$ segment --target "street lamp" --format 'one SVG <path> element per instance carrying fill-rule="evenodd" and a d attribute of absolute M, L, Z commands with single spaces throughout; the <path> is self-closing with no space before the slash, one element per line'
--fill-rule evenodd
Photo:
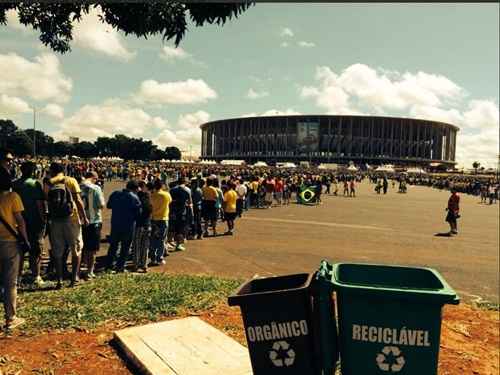
<path fill-rule="evenodd" d="M 33 157 L 36 161 L 36 107 L 33 106 Z"/>

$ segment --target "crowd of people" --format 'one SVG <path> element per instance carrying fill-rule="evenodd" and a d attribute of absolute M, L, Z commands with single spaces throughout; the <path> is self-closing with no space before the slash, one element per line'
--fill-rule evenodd
<path fill-rule="evenodd" d="M 127 272 L 126 264 L 131 263 L 134 271 L 147 272 L 148 268 L 164 264 L 169 252 L 186 251 L 186 242 L 221 235 L 234 236 L 237 219 L 250 209 L 268 208 L 290 204 L 294 193 L 298 203 L 320 204 L 322 194 L 341 195 L 345 197 L 356 197 L 357 185 L 366 178 L 375 185 L 376 194 L 387 194 L 390 183 L 401 193 L 405 193 L 408 185 L 420 185 L 452 190 L 446 219 L 450 224 L 450 234 L 457 235 L 456 220 L 459 216 L 459 200 L 457 192 L 481 195 L 481 201 L 493 204 L 498 198 L 498 181 L 463 177 L 409 176 L 405 174 L 379 174 L 368 171 L 347 172 L 326 171 L 313 168 L 282 169 L 269 167 L 256 169 L 244 166 L 199 165 L 195 164 L 186 166 L 137 161 L 133 162 L 93 160 L 50 160 L 42 157 L 34 161 L 16 158 L 6 150 L 0 150 L 0 264 L 7 327 L 14 328 L 24 321 L 16 316 L 16 286 L 23 273 L 24 255 L 29 257 L 30 282 L 36 287 L 44 286 L 45 278 L 52 274 L 57 288 L 62 288 L 64 278 L 70 278 L 70 286 L 78 285 L 81 276 L 87 280 L 96 277 L 96 257 L 104 238 L 109 244 L 103 268 L 110 272 Z M 103 185 L 116 180 L 124 181 L 125 188 L 111 193 L 106 200 Z M 105 208 L 111 210 L 110 230 L 108 235 L 103 234 L 103 212 Z M 42 272 L 42 257 L 45 253 L 50 255 L 47 269 Z M 50 245 L 50 252 L 45 251 L 46 236 Z M 67 268 L 71 258 L 71 273 Z M 222 224 L 226 229 L 219 233 Z"/>

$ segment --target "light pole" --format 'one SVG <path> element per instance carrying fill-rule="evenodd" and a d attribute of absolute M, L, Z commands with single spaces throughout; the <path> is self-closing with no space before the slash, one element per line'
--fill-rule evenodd
<path fill-rule="evenodd" d="M 36 161 L 36 109 L 37 108 L 33 107 L 33 156 Z"/>

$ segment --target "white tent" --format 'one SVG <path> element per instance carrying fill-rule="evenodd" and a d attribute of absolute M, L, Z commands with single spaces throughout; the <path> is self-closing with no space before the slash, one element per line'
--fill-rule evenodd
<path fill-rule="evenodd" d="M 277 167 L 280 168 L 296 168 L 296 165 L 294 163 L 290 162 L 286 162 L 282 163 L 277 163 Z"/>
<path fill-rule="evenodd" d="M 392 165 L 381 165 L 374 170 L 377 172 L 388 172 L 392 173 L 396 171 L 395 170 Z"/>
<path fill-rule="evenodd" d="M 318 169 L 327 170 L 337 170 L 338 168 L 338 164 L 334 163 L 321 163 L 318 167 Z"/>
<path fill-rule="evenodd" d="M 229 165 L 240 166 L 245 164 L 245 161 L 243 160 L 222 160 L 221 163 L 221 165 Z"/>
<path fill-rule="evenodd" d="M 427 172 L 421 168 L 417 167 L 413 167 L 415 168 L 409 168 L 405 171 L 409 174 L 426 174 Z"/>
<path fill-rule="evenodd" d="M 204 165 L 215 165 L 216 163 L 215 161 L 211 160 L 206 160 L 202 159 L 198 161 L 197 164 Z"/>
<path fill-rule="evenodd" d="M 253 167 L 266 167 L 268 166 L 267 163 L 260 161 L 256 162 L 254 165 L 253 163 Z"/>
<path fill-rule="evenodd" d="M 351 165 L 346 169 L 349 171 L 358 171 L 358 168 L 353 165 Z"/>

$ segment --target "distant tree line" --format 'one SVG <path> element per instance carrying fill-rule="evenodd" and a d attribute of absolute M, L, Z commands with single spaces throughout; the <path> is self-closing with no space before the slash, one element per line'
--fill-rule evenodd
<path fill-rule="evenodd" d="M 59 141 L 55 142 L 53 138 L 38 130 L 35 133 L 35 144 L 36 154 L 38 155 L 63 157 L 72 155 L 84 158 L 117 156 L 126 160 L 159 160 L 163 159 L 172 160 L 179 160 L 181 157 L 181 152 L 177 147 L 173 146 L 162 149 L 149 140 L 145 140 L 141 138 L 133 138 L 120 134 L 113 137 L 99 137 L 93 142 L 83 141 L 76 143 L 72 143 L 64 141 Z M 0 119 L 0 147 L 10 149 L 15 155 L 24 156 L 33 154 L 33 141 L 34 129 L 19 129 L 11 120 L 5 119 Z"/>

